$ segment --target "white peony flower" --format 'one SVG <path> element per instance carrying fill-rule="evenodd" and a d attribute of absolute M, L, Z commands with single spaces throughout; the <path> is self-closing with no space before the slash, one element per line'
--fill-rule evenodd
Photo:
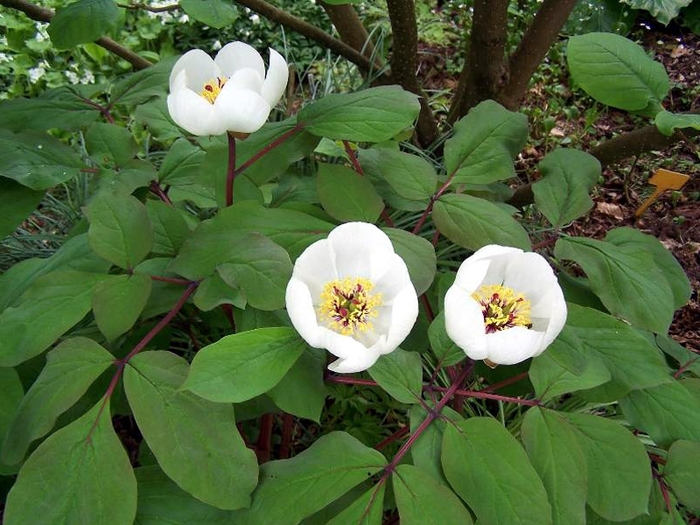
<path fill-rule="evenodd" d="M 336 227 L 327 238 L 313 243 L 298 257 L 286 291 L 287 310 L 294 327 L 310 346 L 325 349 L 339 358 L 328 366 L 330 370 L 342 373 L 358 372 L 370 368 L 381 355 L 391 353 L 406 338 L 415 323 L 418 313 L 418 300 L 405 263 L 395 252 L 389 237 L 373 224 L 352 222 Z"/>
<path fill-rule="evenodd" d="M 566 323 L 567 310 L 562 291 L 550 266 L 542 256 L 515 248 L 490 245 L 480 249 L 461 264 L 455 282 L 446 294 L 444 311 L 447 335 L 473 360 L 484 360 L 490 367 L 499 364 L 515 364 L 542 353 L 554 340 Z"/>
<path fill-rule="evenodd" d="M 285 90 L 288 79 L 288 66 L 283 57 L 275 50 L 270 49 L 270 64 L 266 74 L 263 58 L 254 48 L 242 42 L 233 42 L 225 45 L 217 54 L 215 60 L 200 49 L 188 51 L 175 64 L 170 75 L 170 93 L 167 99 L 169 113 L 175 123 L 189 132 L 197 136 L 219 135 L 229 131 L 242 134 L 249 134 L 259 129 L 266 121 L 272 108 L 277 104 Z"/>

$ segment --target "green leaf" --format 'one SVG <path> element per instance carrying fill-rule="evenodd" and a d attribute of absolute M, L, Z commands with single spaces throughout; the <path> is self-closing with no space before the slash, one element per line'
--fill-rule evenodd
<path fill-rule="evenodd" d="M 90 311 L 92 290 L 107 275 L 73 271 L 56 271 L 37 279 L 22 297 L 18 306 L 5 309 L 0 316 L 0 366 L 15 366 L 41 353 L 78 322 Z"/>
<path fill-rule="evenodd" d="M 686 304 L 691 295 L 692 289 L 688 278 L 683 268 L 672 254 L 657 238 L 630 227 L 622 227 L 608 231 L 605 240 L 625 250 L 629 253 L 650 253 L 654 264 L 660 270 L 662 280 L 667 282 L 673 296 L 673 304 L 675 308 L 680 308 Z"/>
<path fill-rule="evenodd" d="M 146 304 L 151 293 L 152 283 L 150 276 L 143 274 L 135 273 L 131 275 L 112 275 L 95 287 L 92 300 L 92 307 L 97 325 L 108 341 L 112 341 L 132 328 Z"/>
<path fill-rule="evenodd" d="M 391 240 L 395 251 L 404 261 L 407 266 L 411 280 L 416 290 L 417 295 L 421 295 L 428 290 L 434 279 L 437 267 L 437 260 L 434 247 L 430 242 L 407 231 L 393 228 L 381 228 Z"/>
<path fill-rule="evenodd" d="M 153 99 L 137 106 L 133 114 L 134 120 L 144 126 L 152 136 L 163 142 L 170 141 L 174 139 L 186 140 L 180 138 L 183 134 L 170 118 L 168 109 L 166 99 L 162 97 L 154 97 Z"/>
<path fill-rule="evenodd" d="M 17 525 L 44 523 L 79 523 L 121 525 L 132 525 L 136 514 L 137 489 L 136 482 L 127 454 L 112 427 L 108 402 L 102 400 L 83 416 L 55 433 L 43 442 L 28 459 L 21 469 L 16 482 L 8 496 L 4 513 L 4 524 Z"/>
<path fill-rule="evenodd" d="M 669 90 L 669 79 L 663 65 L 651 59 L 643 48 L 625 37 L 610 33 L 590 33 L 569 38 L 567 49 L 567 59 L 570 72 L 575 82 L 588 94 L 601 103 L 621 109 L 632 111 L 644 110 L 650 106 L 660 109 L 661 102 L 666 96 Z"/>
<path fill-rule="evenodd" d="M 532 463 L 547 491 L 552 508 L 553 522 L 557 524 L 578 525 L 586 525 L 587 469 L 586 459 L 577 441 L 574 429 L 555 412 L 538 407 L 534 407 L 528 410 L 522 423 L 521 434 L 525 448 Z"/>
<path fill-rule="evenodd" d="M 625 319 L 634 325 L 658 333 L 666 333 L 671 323 L 674 310 L 674 299 L 672 290 L 651 253 L 647 251 L 640 251 L 636 243 L 618 245 L 611 242 L 579 237 L 559 238 L 555 246 L 555 256 L 561 259 L 573 260 L 579 264 L 587 274 L 593 291 L 611 313 Z"/>
<path fill-rule="evenodd" d="M 527 232 L 512 216 L 496 204 L 479 198 L 464 194 L 449 194 L 441 196 L 435 203 L 433 210 L 433 219 L 439 231 L 450 240 L 458 245 L 471 250 L 476 250 L 488 244 L 497 244 L 516 247 L 526 250 L 530 250 L 531 246 Z"/>
<path fill-rule="evenodd" d="M 588 503 L 597 514 L 612 521 L 624 521 L 646 512 L 652 481 L 651 470 L 645 448 L 637 438 L 618 423 L 598 416 L 576 413 L 561 414 L 575 427 L 575 435 L 586 458 L 588 471 Z"/>
<path fill-rule="evenodd" d="M 156 466 L 148 466 L 136 469 L 135 473 L 138 484 L 138 502 L 136 519 L 135 523 L 139 525 L 210 525 L 227 525 L 229 521 L 229 513 L 205 504 L 190 495 L 181 489 Z"/>
<path fill-rule="evenodd" d="M 464 420 L 459 414 L 448 407 L 443 407 L 440 413 L 441 417 L 437 418 L 430 423 L 417 438 L 410 450 L 411 457 L 414 465 L 430 475 L 436 480 L 447 486 L 448 484 L 445 478 L 441 462 L 443 438 L 445 429 L 448 424 L 455 424 Z M 414 405 L 409 409 L 410 431 L 414 433 L 428 416 L 426 409 L 423 405 Z M 425 404 L 432 407 L 433 405 Z"/>
<path fill-rule="evenodd" d="M 94 160 L 100 164 L 112 164 L 118 167 L 124 167 L 124 165 L 133 160 L 137 151 L 137 146 L 131 133 L 124 127 L 113 124 L 97 122 L 91 125 L 85 135 L 85 147 L 88 153 Z"/>
<path fill-rule="evenodd" d="M 569 222 L 584 215 L 594 205 L 588 193 L 597 182 L 601 172 L 600 162 L 590 154 L 575 149 L 556 149 L 545 156 L 538 166 L 544 178 L 536 182 L 532 186 L 536 206 L 545 216 L 553 226 L 560 227 Z"/>
<path fill-rule="evenodd" d="M 469 512 L 454 493 L 431 476 L 415 466 L 406 464 L 398 466 L 392 478 L 397 505 L 402 525 L 431 525 L 458 524 L 471 525 L 473 521 Z"/>
<path fill-rule="evenodd" d="M 318 350 L 306 350 L 283 377 L 267 394 L 277 407 L 285 412 L 320 423 L 321 413 L 325 405 L 326 391 L 324 380 L 324 372 L 326 361 L 326 354 Z"/>
<path fill-rule="evenodd" d="M 44 133 L 27 131 L 15 134 L 5 130 L 0 130 L 0 172 L 3 177 L 11 179 L 34 190 L 44 190 L 66 181 L 77 175 L 84 166 L 82 159 L 70 148 L 55 138 Z"/>
<path fill-rule="evenodd" d="M 669 485 L 682 504 L 696 511 L 700 511 L 700 442 L 680 440 L 673 443 L 668 452 L 667 461 L 664 467 L 663 478 Z"/>
<path fill-rule="evenodd" d="M 110 32 L 116 27 L 119 16 L 119 10 L 114 0 L 78 0 L 58 10 L 52 19 L 47 30 L 53 44 L 59 49 L 69 49 L 81 44 L 92 42 Z"/>
<path fill-rule="evenodd" d="M 663 357 L 655 346 L 643 335 L 625 323 L 599 311 L 569 303 L 568 310 L 567 325 L 563 332 L 565 336 L 552 345 L 558 352 L 576 354 L 587 361 L 587 369 L 593 360 L 600 360 L 609 371 L 612 381 L 611 385 L 603 385 L 610 388 L 599 392 L 603 399 L 608 400 L 616 399 L 630 391 L 653 386 L 672 381 L 672 377 Z M 596 364 L 594 370 L 600 370 Z M 592 376 L 602 378 L 602 375 Z"/>
<path fill-rule="evenodd" d="M 253 495 L 251 508 L 234 513 L 233 522 L 237 525 L 251 525 L 265 523 L 280 525 L 293 525 L 321 509 L 382 469 L 387 461 L 382 454 L 366 446 L 350 435 L 342 432 L 332 432 L 323 436 L 306 450 L 291 459 L 272 461 L 261 466 L 260 482 Z"/>
<path fill-rule="evenodd" d="M 10 179 L 0 176 L 0 200 L 3 204 L 3 211 L 0 217 L 0 240 L 13 233 L 18 226 L 35 210 L 45 195 L 45 191 L 36 191 Z"/>
<path fill-rule="evenodd" d="M 700 377 L 700 355 L 691 351 L 678 343 L 669 336 L 658 334 L 655 338 L 657 346 L 666 354 L 670 356 L 678 362 L 678 368 L 682 367 L 693 372 L 696 376 Z"/>
<path fill-rule="evenodd" d="M 460 362 L 466 358 L 465 352 L 450 339 L 446 332 L 444 311 L 441 311 L 435 318 L 428 328 L 428 335 L 432 352 L 438 360 L 442 367 L 452 366 Z"/>
<path fill-rule="evenodd" d="M 154 166 L 148 162 L 136 159 L 132 159 L 125 164 L 119 169 L 112 169 L 104 166 L 100 168 L 99 173 L 96 177 L 96 183 L 95 194 L 100 193 L 109 193 L 130 194 L 141 188 L 147 188 L 156 178 L 156 172 Z"/>
<path fill-rule="evenodd" d="M 509 111 L 493 100 L 486 100 L 471 109 L 468 114 L 454 125 L 453 136 L 445 142 L 445 163 L 448 174 L 454 174 L 453 183 L 486 184 L 515 177 L 514 159 L 524 146 L 528 135 L 526 115 Z"/>
<path fill-rule="evenodd" d="M 242 309 L 246 307 L 246 299 L 241 289 L 229 286 L 217 273 L 213 275 L 201 280 L 193 298 L 194 303 L 201 311 L 210 311 L 223 304 L 229 304 Z"/>
<path fill-rule="evenodd" d="M 354 93 L 328 95 L 302 109 L 297 116 L 298 122 L 304 125 L 306 130 L 315 135 L 335 140 L 346 140 L 358 142 L 379 142 L 388 140 L 413 124 L 420 110 L 420 106 L 417 96 L 404 90 L 397 85 L 371 88 Z"/>
<path fill-rule="evenodd" d="M 422 210 L 426 207 L 430 198 L 435 192 L 437 184 L 437 177 L 434 166 L 423 158 L 415 155 L 382 147 L 359 150 L 359 159 L 365 175 L 370 179 L 381 196 L 393 207 L 403 209 L 402 204 L 405 200 L 411 202 L 410 211 Z"/>
<path fill-rule="evenodd" d="M 660 132 L 666 136 L 672 136 L 676 129 L 691 129 L 700 130 L 700 115 L 696 114 L 676 114 L 666 111 L 660 111 L 655 117 L 654 123 Z"/>
<path fill-rule="evenodd" d="M 326 525 L 381 525 L 383 517 L 383 503 L 386 484 L 378 484 L 369 490 L 344 510 L 328 521 Z"/>
<path fill-rule="evenodd" d="M 35 98 L 16 98 L 0 102 L 0 120 L 2 127 L 14 132 L 30 131 L 44 131 L 57 128 L 68 131 L 78 130 L 86 127 L 98 119 L 100 115 L 99 111 L 90 105 L 82 98 L 67 87 L 62 87 L 47 91 Z"/>
<path fill-rule="evenodd" d="M 238 12 L 235 6 L 222 0 L 181 0 L 181 6 L 185 13 L 193 19 L 203 23 L 213 28 L 218 29 L 232 25 L 238 18 Z"/>
<path fill-rule="evenodd" d="M 130 195 L 114 193 L 105 193 L 94 196 L 86 211 L 90 223 L 88 234 L 91 247 L 98 255 L 124 269 L 132 269 L 142 261 L 149 253 L 153 245 L 153 231 L 146 208 L 138 199 Z"/>
<path fill-rule="evenodd" d="M 257 463 L 254 453 L 246 447 L 236 427 L 233 406 L 226 404 L 212 403 L 180 389 L 188 373 L 188 365 L 184 359 L 167 351 L 141 353 L 129 361 L 124 377 L 126 394 L 140 430 L 163 471 L 183 489 L 208 504 L 224 509 L 235 509 L 248 506 L 257 481 Z"/>
<path fill-rule="evenodd" d="M 684 439 L 700 441 L 700 400 L 694 396 L 677 380 L 669 383 L 641 390 L 630 392 L 627 396 L 620 399 L 620 406 L 623 412 L 632 425 L 648 433 L 657 445 L 666 448 L 675 440 Z"/>
<path fill-rule="evenodd" d="M 359 221 L 375 223 L 384 207 L 384 203 L 369 179 L 359 174 L 350 168 L 340 165 L 323 163 L 319 163 L 317 178 L 317 192 L 323 209 L 332 217 L 342 222 Z"/>
<path fill-rule="evenodd" d="M 189 179 L 200 174 L 200 168 L 206 154 L 203 150 L 191 144 L 188 140 L 182 138 L 175 141 L 164 158 L 158 173 L 158 178 L 161 183 L 165 182 L 171 185 L 182 179 Z"/>
<path fill-rule="evenodd" d="M 114 357 L 100 345 L 89 339 L 81 337 L 76 337 L 63 342 L 47 354 L 46 365 L 34 383 L 23 398 L 7 434 L 2 450 L 2 461 L 10 465 L 18 463 L 23 459 L 31 443 L 51 431 L 58 417 L 76 403 L 89 387 L 114 361 Z"/>
<path fill-rule="evenodd" d="M 420 403 L 422 399 L 422 361 L 419 354 L 398 348 L 392 352 L 381 356 L 375 364 L 368 369 L 369 374 L 379 385 L 384 390 L 401 403 L 410 404 Z"/>
<path fill-rule="evenodd" d="M 149 218 L 153 228 L 154 239 L 151 252 L 155 255 L 160 256 L 175 256 L 191 233 L 190 228 L 185 218 L 185 212 L 182 211 L 161 201 L 150 199 L 146 203 L 146 207 Z"/>
<path fill-rule="evenodd" d="M 666 25 L 677 16 L 682 8 L 690 4 L 693 0 L 620 0 L 636 9 L 643 9 L 648 11 L 660 22 Z"/>
<path fill-rule="evenodd" d="M 160 61 L 156 64 L 148 68 L 126 76 L 114 84 L 111 90 L 110 97 L 110 104 L 126 104 L 131 106 L 140 104 L 147 101 L 153 97 L 160 96 L 164 98 L 167 93 L 169 76 L 177 57 L 173 57 Z"/>
<path fill-rule="evenodd" d="M 446 477 L 452 487 L 474 512 L 479 522 L 497 525 L 548 525 L 552 524 L 551 509 L 544 487 L 521 446 L 509 432 L 495 419 L 483 417 L 474 417 L 445 428 L 442 449 L 442 466 Z"/>
<path fill-rule="evenodd" d="M 11 427 L 11 424 L 16 415 L 24 395 L 24 389 L 19 376 L 15 369 L 11 368 L 0 368 L 0 442 L 4 442 Z M 16 469 L 8 466 L 12 464 L 0 455 L 0 476 L 16 473 Z"/>
<path fill-rule="evenodd" d="M 186 381 L 182 388 L 211 401 L 226 403 L 236 403 L 246 401 L 266 392 L 275 386 L 294 364 L 304 351 L 306 346 L 293 329 L 286 327 L 271 327 L 257 329 L 228 336 L 203 348 L 196 354 Z"/>

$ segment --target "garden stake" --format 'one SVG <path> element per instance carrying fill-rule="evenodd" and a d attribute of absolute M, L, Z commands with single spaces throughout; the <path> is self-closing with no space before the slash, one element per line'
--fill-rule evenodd
<path fill-rule="evenodd" d="M 658 169 L 648 182 L 657 187 L 654 191 L 635 212 L 635 217 L 639 218 L 661 193 L 667 190 L 678 190 L 682 188 L 689 179 L 689 176 L 679 173 L 663 169 Z"/>

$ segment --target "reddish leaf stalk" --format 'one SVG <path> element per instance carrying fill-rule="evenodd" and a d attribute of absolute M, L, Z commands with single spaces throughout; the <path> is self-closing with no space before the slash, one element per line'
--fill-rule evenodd
<path fill-rule="evenodd" d="M 457 390 L 452 393 L 456 395 L 481 399 L 488 399 L 530 406 L 537 406 L 542 405 L 540 401 L 536 399 L 532 400 L 489 393 L 483 391 L 461 390 Z M 443 387 L 431 386 L 426 386 L 425 389 L 442 392 L 443 391 L 448 391 L 450 390 Z"/>
<path fill-rule="evenodd" d="M 180 285 L 187 286 L 194 284 L 196 282 L 183 279 L 166 277 L 162 276 L 157 276 L 153 275 L 151 278 L 152 280 L 157 281 Z"/>
<path fill-rule="evenodd" d="M 350 377 L 339 376 L 335 375 L 327 375 L 325 379 L 330 382 L 342 384 L 347 384 L 361 386 L 379 386 L 375 381 Z"/>
<path fill-rule="evenodd" d="M 417 235 L 425 222 L 432 211 L 434 203 L 441 197 L 451 184 L 457 170 L 450 174 L 445 182 L 431 198 L 428 205 L 413 229 L 412 233 Z"/>
<path fill-rule="evenodd" d="M 404 426 L 377 444 L 374 448 L 379 451 L 395 441 L 396 441 L 404 436 L 409 433 L 410 429 L 408 426 Z"/>
<path fill-rule="evenodd" d="M 235 170 L 234 175 L 235 177 L 244 171 L 263 156 L 282 144 L 287 140 L 303 130 L 303 125 L 297 124 L 295 127 L 286 132 L 282 135 L 263 148 L 257 153 L 250 158 Z"/>
<path fill-rule="evenodd" d="M 260 431 L 258 439 L 256 443 L 255 451 L 258 459 L 258 463 L 262 464 L 270 460 L 272 444 L 272 435 L 274 419 L 274 415 L 270 413 L 261 416 L 260 421 Z"/>
<path fill-rule="evenodd" d="M 684 372 L 697 361 L 700 359 L 700 357 L 694 357 L 682 365 L 680 367 L 674 374 L 673 377 L 677 379 Z"/>
<path fill-rule="evenodd" d="M 233 205 L 233 195 L 234 191 L 233 187 L 236 174 L 235 163 L 236 165 L 236 139 L 231 132 L 227 133 L 229 150 L 226 184 L 226 207 Z"/>
<path fill-rule="evenodd" d="M 420 296 L 421 303 L 422 303 L 426 312 L 426 314 L 428 318 L 431 322 L 434 320 L 435 316 L 431 306 L 429 300 L 425 294 L 424 294 Z"/>
<path fill-rule="evenodd" d="M 279 456 L 280 459 L 286 459 L 290 457 L 291 453 L 291 444 L 294 433 L 294 420 L 292 415 L 285 412 L 282 416 L 282 436 L 280 445 Z"/>
<path fill-rule="evenodd" d="M 507 386 L 518 382 L 527 378 L 529 374 L 526 371 L 509 378 L 502 381 L 486 387 L 481 390 L 481 392 L 491 392 Z"/>
<path fill-rule="evenodd" d="M 164 190 L 162 189 L 157 181 L 153 181 L 150 186 L 150 191 L 158 197 L 162 201 L 171 206 L 173 205 L 172 201 Z"/>

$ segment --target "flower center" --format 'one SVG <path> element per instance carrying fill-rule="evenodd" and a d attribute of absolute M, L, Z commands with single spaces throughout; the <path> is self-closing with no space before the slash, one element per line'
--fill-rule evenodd
<path fill-rule="evenodd" d="M 220 93 L 222 89 L 225 84 L 227 79 L 223 77 L 217 77 L 216 79 L 212 79 L 206 82 L 200 94 L 204 98 L 211 104 L 213 104 Z"/>
<path fill-rule="evenodd" d="M 373 328 L 369 318 L 377 316 L 377 309 L 382 303 L 381 294 L 370 293 L 374 286 L 369 280 L 362 278 L 346 278 L 341 280 L 334 280 L 326 283 L 321 294 L 322 303 L 318 308 L 319 317 L 326 322 L 329 328 L 343 335 L 353 335 L 358 331 L 365 331 Z"/>
<path fill-rule="evenodd" d="M 517 326 L 523 326 L 528 328 L 532 326 L 530 315 L 531 302 L 521 294 L 516 294 L 513 289 L 500 285 L 483 285 L 471 295 L 481 306 L 484 319 L 486 333 L 492 333 Z"/>

